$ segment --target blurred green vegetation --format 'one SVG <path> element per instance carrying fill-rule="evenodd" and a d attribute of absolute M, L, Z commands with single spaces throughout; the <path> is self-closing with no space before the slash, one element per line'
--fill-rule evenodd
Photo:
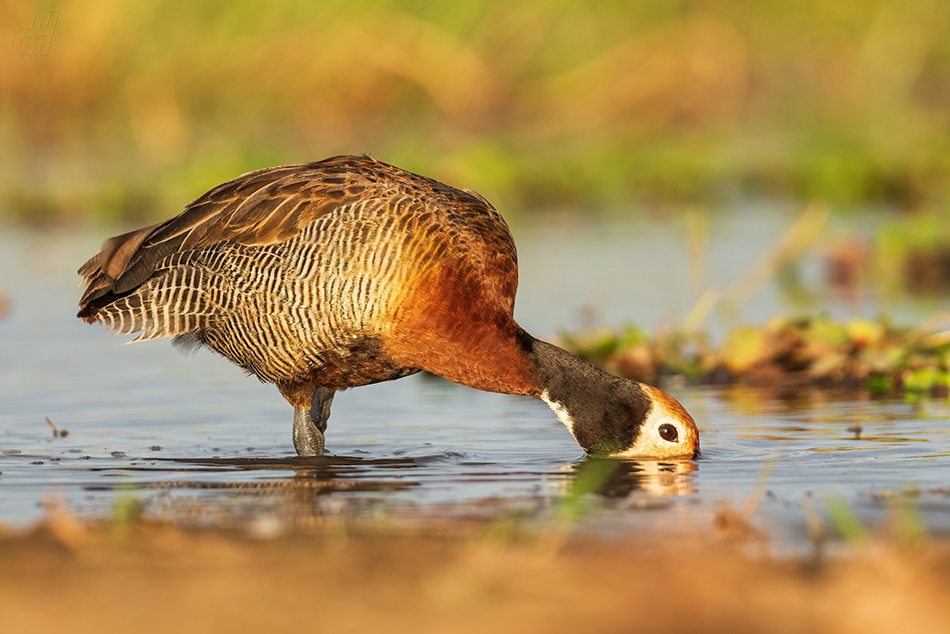
<path fill-rule="evenodd" d="M 866 390 L 882 394 L 901 392 L 912 400 L 921 396 L 950 396 L 950 330 L 940 330 L 950 319 L 950 315 L 944 314 L 913 329 L 896 327 L 888 319 L 837 321 L 825 315 L 792 319 L 777 317 L 762 325 L 745 325 L 732 329 L 718 346 L 710 345 L 707 335 L 695 332 L 675 331 L 649 336 L 636 326 L 562 334 L 560 343 L 579 357 L 618 375 L 655 384 L 676 376 L 696 384 L 742 383 L 750 385 L 788 387 L 841 387 Z"/>
<path fill-rule="evenodd" d="M 938 0 L 771 0 L 702 0 L 658 2 L 570 1 L 431 3 L 384 0 L 256 3 L 243 1 L 185 3 L 162 0 L 60 0 L 55 7 L 60 13 L 46 62 L 23 61 L 15 50 L 0 54 L 0 208 L 5 216 L 36 222 L 139 221 L 165 217 L 216 184 L 248 170 L 276 164 L 314 160 L 338 153 L 361 153 L 479 191 L 506 210 L 543 206 L 624 205 L 637 201 L 708 202 L 732 196 L 783 196 L 855 206 L 877 201 L 897 206 L 944 205 L 950 197 L 950 4 Z M 0 4 L 0 23 L 7 38 L 53 4 L 37 0 Z"/>

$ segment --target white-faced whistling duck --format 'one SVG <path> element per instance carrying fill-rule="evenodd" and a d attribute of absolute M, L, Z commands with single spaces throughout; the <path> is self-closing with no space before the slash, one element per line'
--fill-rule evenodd
<path fill-rule="evenodd" d="M 512 317 L 517 284 L 516 248 L 505 220 L 484 198 L 366 157 L 340 156 L 317 162 L 254 171 L 219 186 L 192 202 L 178 217 L 107 240 L 100 251 L 79 269 L 86 285 L 78 316 L 90 323 L 100 322 L 117 334 L 141 333 L 134 341 L 170 336 L 186 347 L 207 346 L 266 382 L 273 382 L 294 409 L 293 440 L 299 456 L 322 455 L 324 436 L 334 391 L 399 378 L 424 370 L 479 390 L 534 396 L 546 402 L 586 453 L 611 456 L 661 458 L 697 455 L 699 448 L 698 428 L 678 401 L 658 389 L 608 374 L 525 332 Z"/>

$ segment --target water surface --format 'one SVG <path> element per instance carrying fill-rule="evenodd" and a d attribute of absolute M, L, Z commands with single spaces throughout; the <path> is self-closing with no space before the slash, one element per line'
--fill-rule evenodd
<path fill-rule="evenodd" d="M 74 318 L 79 291 L 75 268 L 96 249 L 107 231 L 47 232 L 8 230 L 0 238 L 0 289 L 12 306 L 0 323 L 0 522 L 23 524 L 42 516 L 44 500 L 61 497 L 80 516 L 105 516 L 130 499 L 138 500 L 143 513 L 193 522 L 277 530 L 286 524 L 342 514 L 424 521 L 459 518 L 493 520 L 510 515 L 544 518 L 556 516 L 578 473 L 591 469 L 577 445 L 544 404 L 528 398 L 483 393 L 425 375 L 344 392 L 336 397 L 327 436 L 329 457 L 303 461 L 292 454 L 291 410 L 273 386 L 263 385 L 207 350 L 185 357 L 163 341 L 130 345 Z M 842 502 L 870 527 L 882 523 L 903 491 L 908 491 L 931 531 L 950 528 L 950 409 L 945 402 L 907 403 L 900 399 L 869 399 L 866 395 L 819 392 L 781 393 L 751 389 L 694 387 L 670 390 L 698 420 L 704 453 L 697 461 L 625 463 L 598 487 L 602 494 L 586 520 L 600 530 L 655 532 L 713 530 L 724 503 L 739 509 L 752 494 L 762 496 L 752 524 L 792 547 L 806 542 L 805 504 L 814 499 L 819 511 Z M 688 304 L 690 296 L 682 257 L 684 237 L 669 225 L 578 226 L 553 223 L 532 229 L 515 225 L 523 273 L 516 315 L 524 326 L 542 338 L 579 321 L 584 305 L 595 306 L 606 321 L 636 321 L 653 328 Z M 760 255 L 739 222 L 711 255 L 710 275 L 727 278 Z M 780 288 L 770 285 L 747 307 L 751 314 L 773 315 L 791 309 Z M 778 234 L 781 217 L 758 225 L 759 233 Z M 54 438 L 44 417 L 70 433 Z M 911 314 L 923 312 L 911 304 L 901 309 Z"/>

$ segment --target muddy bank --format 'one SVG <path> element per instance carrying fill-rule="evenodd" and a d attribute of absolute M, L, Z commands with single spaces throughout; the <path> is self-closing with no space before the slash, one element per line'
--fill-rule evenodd
<path fill-rule="evenodd" d="M 581 536 L 536 535 L 503 538 L 484 527 L 450 527 L 410 531 L 325 530 L 268 540 L 222 531 L 195 531 L 146 522 L 128 526 L 88 526 L 68 517 L 50 520 L 30 530 L 0 534 L 0 612 L 5 632 L 180 632 L 259 632 L 263 631 L 402 632 L 822 632 L 947 632 L 950 622 L 944 599 L 950 592 L 950 547 L 940 542 L 907 552 L 884 547 L 831 561 L 778 560 L 731 543 L 702 538 L 664 542 L 628 537 L 610 540 Z"/>

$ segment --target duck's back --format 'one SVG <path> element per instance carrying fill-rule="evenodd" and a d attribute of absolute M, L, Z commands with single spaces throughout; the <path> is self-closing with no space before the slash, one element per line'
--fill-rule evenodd
<path fill-rule="evenodd" d="M 515 250 L 506 222 L 483 198 L 365 157 L 337 157 L 314 163 L 276 168 L 248 173 L 205 194 L 174 219 L 108 240 L 101 251 L 79 270 L 88 284 L 79 315 L 88 321 L 100 321 L 118 333 L 142 332 L 139 339 L 174 336 L 182 343 L 208 346 L 267 381 L 304 383 L 340 389 L 403 376 L 425 368 L 453 379 L 496 391 L 527 391 L 527 380 L 519 369 L 491 368 L 492 363 L 508 363 L 505 346 L 510 348 L 519 331 L 511 316 L 518 276 Z M 473 346 L 489 348 L 462 362 L 458 357 Z"/>

